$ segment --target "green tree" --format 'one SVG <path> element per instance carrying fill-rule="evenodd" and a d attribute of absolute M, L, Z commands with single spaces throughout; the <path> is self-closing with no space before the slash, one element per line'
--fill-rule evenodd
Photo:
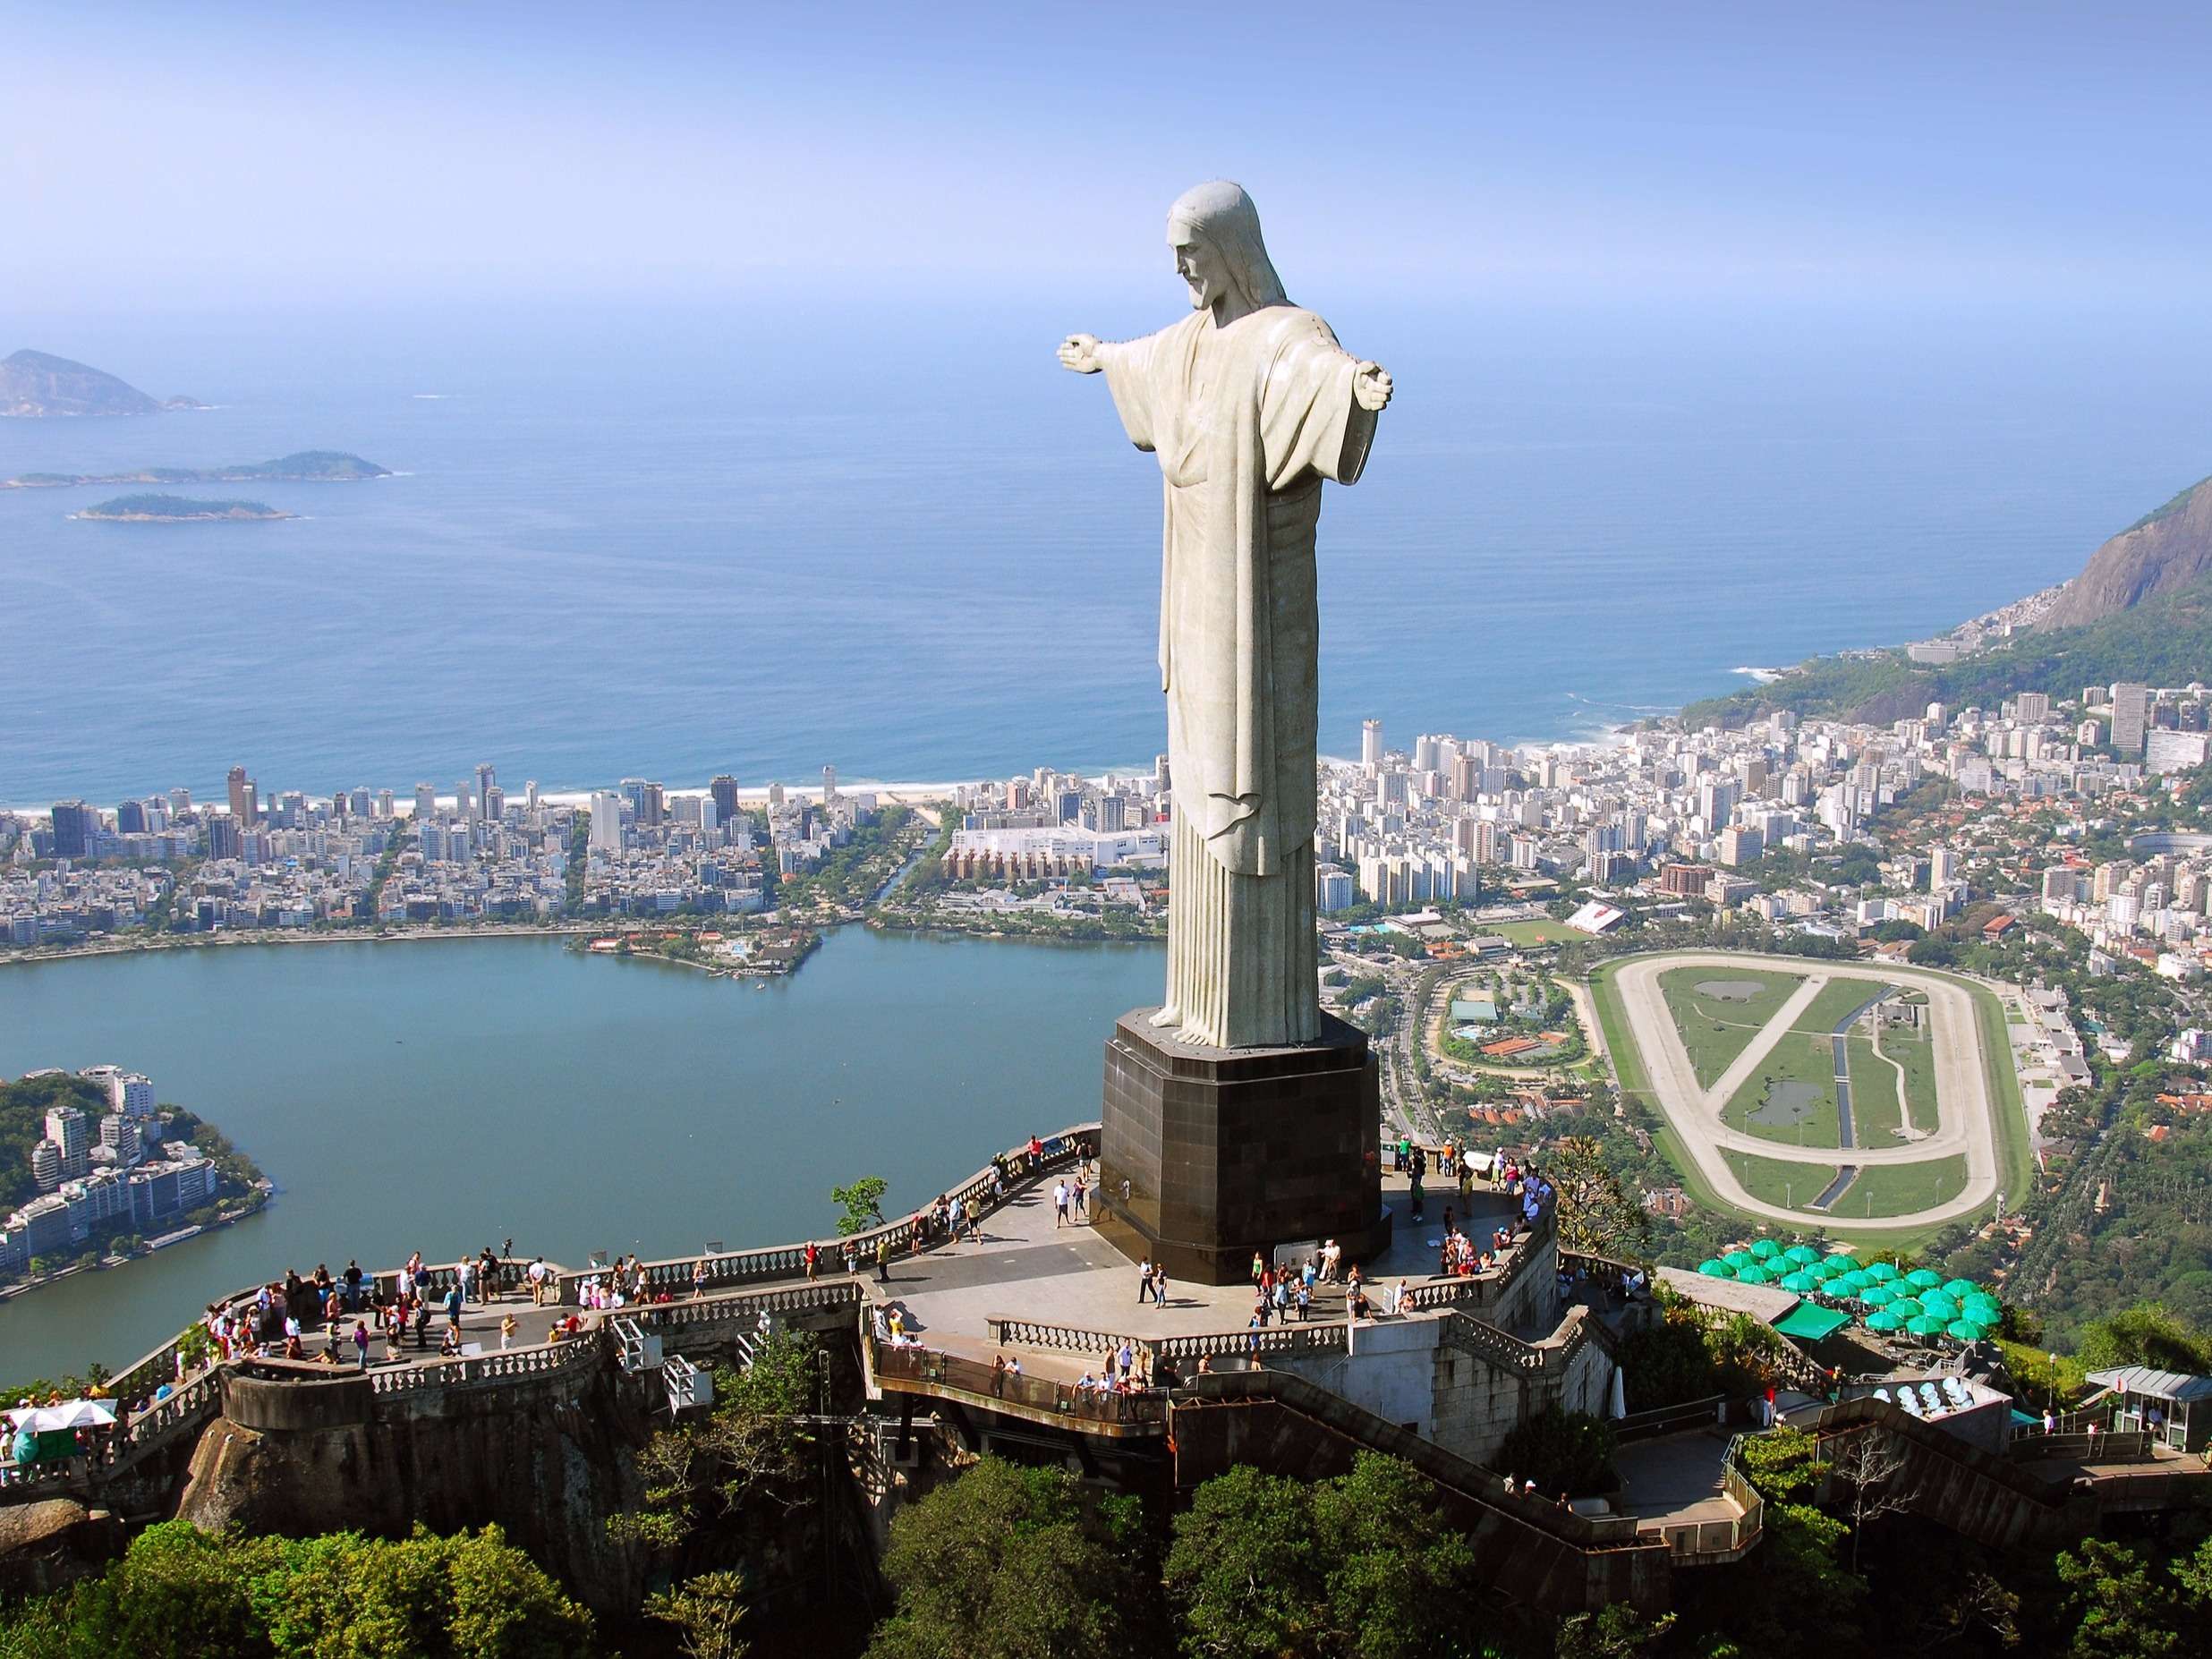
<path fill-rule="evenodd" d="M 162 1659 L 222 1654 L 229 1659 L 305 1655 L 311 1659 L 414 1659 L 430 1655 L 466 1655 L 483 1659 L 566 1659 L 597 1653 L 592 1618 L 495 1527 L 441 1537 L 419 1527 L 409 1539 L 388 1542 L 345 1532 L 294 1540 L 201 1532 L 185 1521 L 149 1527 L 100 1577 L 26 1606 L 0 1627 L 0 1656 L 38 1655 L 38 1659 L 113 1659 L 121 1654 Z"/>
<path fill-rule="evenodd" d="M 1194 1659 L 1280 1659 L 1289 1655 L 1352 1659 L 1398 1659 L 1475 1652 L 1459 1614 L 1474 1569 L 1471 1546 L 1442 1513 L 1434 1486 L 1402 1460 L 1361 1452 L 1349 1474 L 1309 1485 L 1239 1467 L 1199 1486 L 1189 1510 L 1177 1519 L 1164 1573 L 1171 1605 L 1181 1619 L 1181 1651 Z"/>
<path fill-rule="evenodd" d="M 1161 1646 L 1157 1590 L 1136 1500 L 1093 1495 L 1062 1469 L 1023 1468 L 986 1457 L 954 1482 L 940 1487 L 894 1519 L 882 1570 L 898 1594 L 896 1608 L 875 1629 L 867 1659 L 1062 1659 L 1068 1654 L 1157 1653 Z"/>
<path fill-rule="evenodd" d="M 681 1633 L 682 1651 L 687 1659 L 743 1659 L 750 1646 L 736 1634 L 745 1612 L 744 1586 L 741 1575 L 727 1570 L 696 1575 L 676 1588 L 659 1592 L 649 1597 L 644 1609 L 649 1617 L 676 1626 Z"/>
<path fill-rule="evenodd" d="M 2197 1650 L 2193 1640 L 2183 1639 L 2183 1599 L 2168 1575 L 2157 1574 L 2140 1552 L 2123 1544 L 2091 1536 L 2057 1557 L 2057 1570 L 2069 1612 L 2078 1619 L 2067 1651 L 2077 1659 L 2156 1659 Z"/>
<path fill-rule="evenodd" d="M 888 1193 L 888 1184 L 882 1177 L 865 1176 L 845 1187 L 832 1187 L 831 1195 L 832 1202 L 841 1206 L 844 1212 L 838 1220 L 838 1230 L 840 1237 L 857 1234 L 886 1223 L 881 1203 Z"/>
<path fill-rule="evenodd" d="M 1614 1604 L 1594 1614 L 1578 1614 L 1561 1622 L 1555 1647 L 1555 1659 L 1639 1659 L 1655 1650 L 1674 1626 L 1675 1615 L 1670 1612 L 1648 1621 L 1626 1604 Z"/>
<path fill-rule="evenodd" d="M 686 1542 L 702 1522 L 724 1517 L 758 1498 L 791 1509 L 811 1501 L 812 1486 L 804 1477 L 813 1434 L 802 1417 L 813 1396 L 819 1346 L 811 1333 L 783 1331 L 755 1345 L 753 1362 L 743 1374 L 722 1367 L 715 1372 L 715 1402 L 706 1418 L 656 1432 L 636 1455 L 644 1491 L 642 1507 L 607 1518 L 608 1535 L 617 1542 L 672 1553 Z"/>
<path fill-rule="evenodd" d="M 1562 1492 L 1579 1496 L 1604 1490 L 1612 1485 L 1613 1435 L 1608 1424 L 1586 1413 L 1563 1411 L 1553 1406 L 1523 1420 L 1504 1440 L 1492 1461 L 1520 1479 L 1534 1478 L 1539 1491 L 1547 1496 Z"/>
<path fill-rule="evenodd" d="M 2078 1354 L 2086 1368 L 2097 1370 L 2130 1365 L 2140 1365 L 2199 1375 L 2212 1369 L 2212 1345 L 2163 1305 L 2144 1302 L 2083 1327 Z"/>
<path fill-rule="evenodd" d="M 1635 1256 L 1644 1249 L 1648 1235 L 1648 1219 L 1639 1202 L 1625 1187 L 1609 1166 L 1598 1141 L 1577 1135 L 1561 1140 L 1544 1155 L 1543 1173 L 1558 1193 L 1557 1221 L 1561 1248 L 1609 1256 Z"/>

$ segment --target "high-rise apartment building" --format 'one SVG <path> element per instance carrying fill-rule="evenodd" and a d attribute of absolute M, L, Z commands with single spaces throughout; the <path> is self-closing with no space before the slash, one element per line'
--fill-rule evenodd
<path fill-rule="evenodd" d="M 75 1106 L 59 1105 L 49 1109 L 46 1115 L 46 1134 L 60 1152 L 61 1178 L 67 1180 L 81 1176 L 89 1169 L 89 1127 L 84 1112 Z"/>
<path fill-rule="evenodd" d="M 2111 686 L 2113 714 L 2111 744 L 2115 752 L 2123 758 L 2140 757 L 2144 751 L 2151 699 L 2148 685 L 2121 682 Z"/>
<path fill-rule="evenodd" d="M 723 822 L 727 822 L 736 818 L 738 812 L 738 785 L 734 776 L 726 773 L 715 776 L 710 783 L 710 793 L 715 805 L 719 820 Z"/>
<path fill-rule="evenodd" d="M 591 850 L 619 854 L 623 846 L 621 817 L 625 801 L 621 792 L 602 790 L 594 792 L 591 798 L 590 847 Z"/>
<path fill-rule="evenodd" d="M 204 818 L 207 838 L 207 855 L 211 859 L 237 859 L 242 855 L 242 827 L 236 816 L 227 813 L 208 813 Z"/>
<path fill-rule="evenodd" d="M 1379 719 L 1370 719 L 1363 721 L 1361 756 L 1362 765 L 1371 773 L 1380 768 L 1383 754 L 1383 738 L 1382 723 Z"/>
<path fill-rule="evenodd" d="M 825 802 L 836 798 L 838 791 L 838 778 L 836 767 L 832 764 L 825 764 L 822 769 L 822 797 Z"/>
<path fill-rule="evenodd" d="M 427 782 L 418 782 L 413 790 L 413 816 L 418 825 L 437 816 L 437 802 L 434 786 Z"/>
<path fill-rule="evenodd" d="M 242 766 L 233 766 L 226 776 L 230 813 L 242 827 L 258 821 L 258 788 Z"/>
<path fill-rule="evenodd" d="M 496 818 L 497 814 L 488 804 L 497 783 L 496 768 L 490 763 L 479 763 L 475 769 L 475 798 L 481 815 L 488 819 Z"/>
<path fill-rule="evenodd" d="M 125 800 L 118 804 L 116 811 L 116 831 L 120 834 L 146 833 L 149 829 L 146 803 L 139 800 Z"/>
<path fill-rule="evenodd" d="M 60 858 L 81 858 L 87 856 L 93 838 L 101 830 L 97 810 L 81 800 L 55 802 L 51 812 L 55 857 Z"/>

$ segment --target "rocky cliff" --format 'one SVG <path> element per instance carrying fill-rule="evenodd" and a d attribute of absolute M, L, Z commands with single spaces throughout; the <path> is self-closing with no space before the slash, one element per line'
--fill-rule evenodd
<path fill-rule="evenodd" d="M 2132 608 L 2150 598 L 2176 591 L 2212 573 L 2212 480 L 2207 478 L 2098 548 L 2080 574 L 2069 583 L 2040 625 L 2045 630 L 2083 625 Z"/>

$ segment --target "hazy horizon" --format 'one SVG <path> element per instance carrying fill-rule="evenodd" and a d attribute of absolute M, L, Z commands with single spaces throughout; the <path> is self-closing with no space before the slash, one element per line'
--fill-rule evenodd
<path fill-rule="evenodd" d="M 2212 18 L 2179 5 L 2070 16 L 2063 8 L 1859 6 L 1832 18 L 1742 5 L 1367 13 L 1292 4 L 1248 29 L 1163 8 L 1055 17 L 1014 6 L 842 7 L 831 21 L 701 6 L 383 7 L 373 20 L 223 4 L 67 8 L 37 0 L 10 8 L 12 141 L 0 157 L 11 233 L 0 244 L 0 331 L 54 333 L 69 317 L 513 298 L 693 301 L 782 295 L 811 283 L 1017 301 L 1040 285 L 1136 294 L 1165 276 L 1164 206 L 1197 179 L 1234 175 L 1254 191 L 1280 264 L 1299 289 L 1516 302 L 1682 302 L 2192 307 L 2212 259 L 2212 222 L 2187 212 L 2212 146 L 2212 101 L 2160 91 L 2158 66 L 2204 61 Z"/>

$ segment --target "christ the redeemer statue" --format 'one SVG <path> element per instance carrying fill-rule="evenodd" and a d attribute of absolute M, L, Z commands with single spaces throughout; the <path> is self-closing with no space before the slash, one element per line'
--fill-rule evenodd
<path fill-rule="evenodd" d="M 1130 441 L 1158 455 L 1164 480 L 1165 517 L 1160 662 L 1167 698 L 1173 823 L 1167 997 L 1153 1024 L 1186 1042 L 1226 1050 L 1311 1043 L 1320 1039 L 1314 907 L 1318 636 L 1314 547 L 1323 481 L 1357 481 L 1392 387 L 1388 373 L 1344 352 L 1322 318 L 1289 303 L 1266 253 L 1254 203 L 1239 185 L 1220 181 L 1187 191 L 1170 211 L 1167 236 L 1191 297 L 1194 315 L 1150 336 L 1117 344 L 1074 334 L 1058 348 L 1060 362 L 1079 373 L 1104 372 Z"/>

